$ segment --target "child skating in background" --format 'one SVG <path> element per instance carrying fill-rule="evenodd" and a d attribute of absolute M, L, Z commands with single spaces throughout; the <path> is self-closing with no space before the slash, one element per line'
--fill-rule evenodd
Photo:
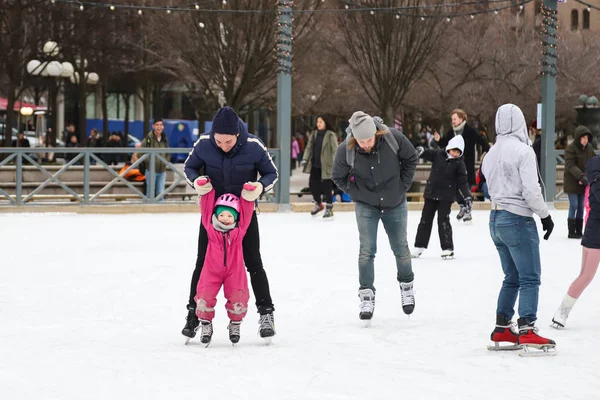
<path fill-rule="evenodd" d="M 445 150 L 424 150 L 422 146 L 417 147 L 419 157 L 432 162 L 431 172 L 424 193 L 425 201 L 415 241 L 415 247 L 412 253 L 413 258 L 419 257 L 427 247 L 431 234 L 434 216 L 437 210 L 438 218 L 438 229 L 442 251 L 442 258 L 454 257 L 454 250 L 452 234 L 452 228 L 450 222 L 450 212 L 458 188 L 465 200 L 465 209 L 470 214 L 472 206 L 472 199 L 468 183 L 466 167 L 462 156 L 464 148 L 464 139 L 460 136 L 455 136 L 448 144 Z"/>
<path fill-rule="evenodd" d="M 201 335 L 200 339 L 203 344 L 209 345 L 212 338 L 213 330 L 212 323 L 215 313 L 216 297 L 221 287 L 224 286 L 224 294 L 227 301 L 225 306 L 230 322 L 228 327 L 230 341 L 234 344 L 238 343 L 240 336 L 240 325 L 247 312 L 249 293 L 246 271 L 243 256 L 242 241 L 250 223 L 255 203 L 245 199 L 245 195 L 257 188 L 249 183 L 244 185 L 241 199 L 231 194 L 224 194 L 215 201 L 215 192 L 209 180 L 205 178 L 200 178 L 195 182 L 199 187 L 203 187 L 206 194 L 202 195 L 200 202 L 202 214 L 201 220 L 208 234 L 208 244 L 205 261 L 197 287 L 195 299 L 197 305 L 196 313 L 200 321 Z"/>
<path fill-rule="evenodd" d="M 593 279 L 597 271 L 600 260 L 600 157 L 597 156 L 590 159 L 586 165 L 586 175 L 589 185 L 586 189 L 586 204 L 590 206 L 586 208 L 585 229 L 581 243 L 582 247 L 582 254 L 581 269 L 579 275 L 570 286 L 552 320 L 552 328 L 561 329 L 565 327 L 567 319 L 572 308 L 585 289 Z"/>

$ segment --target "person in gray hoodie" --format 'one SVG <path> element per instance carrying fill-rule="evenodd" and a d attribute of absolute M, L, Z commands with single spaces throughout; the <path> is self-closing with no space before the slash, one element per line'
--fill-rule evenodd
<path fill-rule="evenodd" d="M 537 335 L 535 324 L 537 318 L 538 298 L 541 275 L 541 265 L 539 249 L 539 237 L 533 214 L 537 214 L 542 220 L 545 241 L 549 238 L 554 226 L 538 182 L 536 159 L 535 153 L 531 146 L 523 113 L 515 104 L 504 104 L 497 110 L 495 122 L 497 141 L 483 161 L 482 170 L 486 177 L 492 202 L 492 208 L 489 224 L 490 234 L 498 252 L 505 277 L 498 298 L 496 314 L 496 327 L 490 336 L 498 349 L 499 343 L 508 342 L 517 348 L 523 346 L 546 349 L 555 347 L 555 341 Z M 519 306 L 518 333 L 513 331 L 511 322 L 517 297 L 519 297 Z"/>
<path fill-rule="evenodd" d="M 346 140 L 340 144 L 336 152 L 332 174 L 332 178 L 335 184 L 355 201 L 355 211 L 359 234 L 360 247 L 358 260 L 359 276 L 360 319 L 370 320 L 373 314 L 375 302 L 374 271 L 374 260 L 377 248 L 377 232 L 380 219 L 383 224 L 396 259 L 397 279 L 400 283 L 403 311 L 407 314 L 412 314 L 415 305 L 413 289 L 413 272 L 407 238 L 407 208 L 406 194 L 412 183 L 418 160 L 416 150 L 407 138 L 398 130 L 390 128 L 362 111 L 357 111 L 350 117 Z"/>

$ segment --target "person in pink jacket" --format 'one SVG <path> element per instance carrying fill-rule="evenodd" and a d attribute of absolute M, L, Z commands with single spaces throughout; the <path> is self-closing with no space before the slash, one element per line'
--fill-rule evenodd
<path fill-rule="evenodd" d="M 240 338 L 240 325 L 247 312 L 249 296 L 248 284 L 243 255 L 242 241 L 250 223 L 255 203 L 244 198 L 257 188 L 249 182 L 245 184 L 241 194 L 243 199 L 231 194 L 224 194 L 215 201 L 215 192 L 209 180 L 205 178 L 199 178 L 196 182 L 198 186 L 202 188 L 204 193 L 201 198 L 202 223 L 208 234 L 208 245 L 205 261 L 197 287 L 196 302 L 196 313 L 201 323 L 201 343 L 209 345 L 213 334 L 212 321 L 215 315 L 216 297 L 222 285 L 227 302 L 225 306 L 230 322 L 228 327 L 230 341 L 234 344 L 238 343 Z"/>

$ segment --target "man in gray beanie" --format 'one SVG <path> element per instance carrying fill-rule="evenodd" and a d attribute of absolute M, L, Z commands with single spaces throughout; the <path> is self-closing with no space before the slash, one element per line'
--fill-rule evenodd
<path fill-rule="evenodd" d="M 360 243 L 358 264 L 359 268 L 359 298 L 361 302 L 359 318 L 368 324 L 373 315 L 375 303 L 374 270 L 374 262 L 377 246 L 377 232 L 380 219 L 383 224 L 396 259 L 397 279 L 400 285 L 402 306 L 404 313 L 411 314 L 415 306 L 411 257 L 407 239 L 407 207 L 406 194 L 412 183 L 418 160 L 417 152 L 411 143 L 400 131 L 388 127 L 380 121 L 361 111 L 357 111 L 351 116 L 347 130 L 348 138 L 338 147 L 334 163 L 332 178 L 335 184 L 352 198 L 354 202 Z"/>

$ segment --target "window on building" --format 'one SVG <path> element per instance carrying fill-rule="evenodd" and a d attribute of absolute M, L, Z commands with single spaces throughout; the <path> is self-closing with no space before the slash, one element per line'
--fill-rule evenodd
<path fill-rule="evenodd" d="M 578 30 L 579 19 L 578 10 L 575 10 L 575 9 L 571 11 L 571 30 L 576 31 L 574 30 Z"/>
<path fill-rule="evenodd" d="M 583 11 L 583 18 L 582 25 L 582 29 L 590 29 L 590 11 L 588 11 L 587 9 Z"/>

